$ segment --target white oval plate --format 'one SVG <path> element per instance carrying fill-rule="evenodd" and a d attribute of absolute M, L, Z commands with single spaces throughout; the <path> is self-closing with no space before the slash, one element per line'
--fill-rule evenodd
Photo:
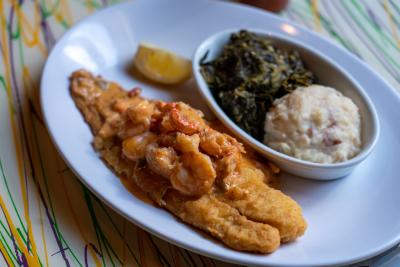
<path fill-rule="evenodd" d="M 64 159 L 88 188 L 121 214 L 142 228 L 172 243 L 205 255 L 227 261 L 249 265 L 298 266 L 311 266 L 353 263 L 375 255 L 393 246 L 400 241 L 400 204 L 399 153 L 400 149 L 398 112 L 400 105 L 399 95 L 372 70 L 351 54 L 313 33 L 303 28 L 262 11 L 238 5 L 216 1 L 158 0 L 138 0 L 133 2 L 117 5 L 99 12 L 77 24 L 62 37 L 51 53 L 46 64 L 41 83 L 41 97 L 43 113 L 51 136 Z M 134 79 L 129 73 L 129 67 L 139 41 L 146 41 L 171 50 L 190 58 L 196 46 L 204 39 L 217 31 L 235 28 L 257 28 L 286 35 L 290 33 L 335 61 L 350 73 L 361 85 L 373 101 L 381 119 L 381 137 L 373 153 L 347 178 L 329 182 L 320 182 L 282 175 L 283 191 L 295 199 L 303 208 L 309 227 L 305 235 L 296 242 L 284 245 L 271 255 L 258 255 L 234 251 L 200 234 L 181 222 L 165 211 L 142 202 L 128 192 L 113 173 L 103 163 L 91 146 L 92 135 L 70 96 L 68 88 L 68 78 L 71 72 L 80 68 L 85 68 L 108 79 L 115 80 L 128 89 L 140 85 L 145 96 L 167 100 L 183 100 L 206 112 L 207 108 L 192 81 L 173 89 L 160 88 Z"/>

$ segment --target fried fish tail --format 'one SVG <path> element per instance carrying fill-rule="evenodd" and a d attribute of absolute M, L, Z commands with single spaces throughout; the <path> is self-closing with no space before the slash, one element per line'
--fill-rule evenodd
<path fill-rule="evenodd" d="M 198 198 L 192 198 L 185 196 L 173 189 L 167 184 L 165 179 L 153 173 L 145 167 L 135 172 L 135 182 L 143 191 L 147 192 L 151 199 L 175 215 L 183 221 L 200 229 L 210 234 L 223 242 L 228 246 L 237 250 L 266 253 L 270 253 L 276 250 L 280 244 L 280 238 L 279 231 L 275 228 L 269 225 L 252 221 L 243 216 L 234 208 L 227 204 L 220 201 L 211 194 L 206 194 Z"/>
<path fill-rule="evenodd" d="M 281 242 L 287 242 L 292 241 L 303 235 L 307 227 L 307 224 L 302 215 L 301 207 L 292 199 L 284 194 L 279 190 L 271 188 L 263 182 L 262 173 L 253 167 L 250 161 L 243 159 L 242 161 L 239 175 L 235 175 L 229 182 L 232 189 L 224 192 L 218 195 L 218 199 L 237 209 L 241 214 L 254 221 L 269 224 L 279 230 Z"/>
<path fill-rule="evenodd" d="M 185 222 L 195 226 L 209 233 L 213 236 L 222 241 L 227 245 L 237 250 L 266 253 L 270 253 L 276 250 L 280 244 L 280 238 L 279 231 L 275 228 L 269 225 L 252 221 L 241 215 L 238 211 L 227 204 L 220 201 L 209 193 L 195 200 L 188 200 L 176 192 L 172 192 L 167 193 L 164 197 L 166 204 L 166 208 Z"/>

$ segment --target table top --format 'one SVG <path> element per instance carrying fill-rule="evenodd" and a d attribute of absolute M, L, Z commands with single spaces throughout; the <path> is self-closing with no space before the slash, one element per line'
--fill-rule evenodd
<path fill-rule="evenodd" d="M 120 2 L 117 0 L 0 0 L 0 163 L 0 266 L 188 266 L 236 266 L 221 262 L 181 249 L 147 233 L 124 219 L 109 208 L 88 191 L 69 170 L 53 146 L 42 120 L 38 99 L 39 80 L 45 59 L 58 38 L 77 21 L 99 9 Z M 395 0 L 353 1 L 303 1 L 292 1 L 279 15 L 316 31 L 351 51 L 384 77 L 395 89 L 400 90 L 400 2 Z M 353 266 L 395 266 L 400 264 L 400 248 L 396 247 L 384 254 Z"/>

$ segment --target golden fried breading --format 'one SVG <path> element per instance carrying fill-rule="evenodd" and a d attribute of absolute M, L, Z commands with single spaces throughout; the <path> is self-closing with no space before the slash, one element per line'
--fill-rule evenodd
<path fill-rule="evenodd" d="M 278 248 L 280 244 L 280 240 L 279 231 L 275 228 L 267 224 L 254 222 L 241 215 L 236 209 L 225 203 L 220 201 L 211 194 L 206 194 L 197 199 L 189 200 L 176 192 L 177 191 L 167 192 L 164 198 L 166 203 L 166 208 L 184 221 L 210 233 L 215 237 L 221 240 L 228 246 L 237 250 L 261 252 L 262 253 L 268 253 L 272 252 Z"/>
<path fill-rule="evenodd" d="M 185 222 L 197 227 L 209 233 L 213 236 L 219 239 L 229 247 L 239 250 L 266 253 L 272 252 L 278 248 L 280 244 L 280 240 L 279 231 L 275 228 L 266 224 L 254 222 L 241 215 L 238 211 L 227 204 L 220 201 L 212 194 L 205 194 L 198 198 L 194 198 L 186 196 L 170 188 L 165 182 L 166 180 L 154 174 L 146 166 L 136 172 L 135 181 L 142 190 L 149 194 L 151 198 Z"/>
<path fill-rule="evenodd" d="M 307 227 L 307 225 L 301 213 L 301 208 L 295 201 L 278 190 L 272 188 L 265 183 L 263 178 L 264 174 L 258 169 L 254 168 L 254 165 L 245 159 L 241 159 L 238 164 L 242 166 L 238 169 L 238 173 L 230 176 L 224 183 L 229 183 L 229 188 L 221 194 L 217 194 L 217 198 L 237 209 L 243 215 L 254 221 L 270 224 L 279 230 L 281 238 L 281 242 L 286 242 L 295 240 L 299 236 L 303 235 Z"/>
<path fill-rule="evenodd" d="M 283 242 L 291 241 L 302 235 L 307 227 L 301 213 L 301 209 L 296 202 L 278 190 L 271 188 L 266 184 L 276 171 L 246 156 L 243 146 L 235 139 L 210 127 L 204 119 L 202 113 L 181 102 L 173 103 L 144 99 L 140 95 L 140 90 L 136 89 L 127 92 L 114 83 L 110 83 L 85 71 L 77 71 L 71 75 L 71 92 L 75 102 L 94 133 L 94 146 L 106 162 L 121 177 L 133 180 L 140 189 L 147 193 L 154 202 L 170 211 L 182 220 L 209 233 L 229 246 L 238 250 L 266 253 L 272 252 Z"/>

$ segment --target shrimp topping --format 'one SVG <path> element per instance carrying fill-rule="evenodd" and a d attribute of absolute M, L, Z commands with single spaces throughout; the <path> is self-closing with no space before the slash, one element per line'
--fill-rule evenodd
<path fill-rule="evenodd" d="M 195 196 L 200 196 L 208 192 L 211 188 L 214 181 L 216 177 L 216 172 L 211 161 L 210 157 L 200 152 L 189 152 L 183 154 L 180 158 L 180 162 L 176 166 L 171 177 L 171 183 L 175 189 L 186 195 Z"/>
<path fill-rule="evenodd" d="M 200 132 L 205 126 L 204 120 L 202 119 L 203 115 L 199 110 L 196 110 L 185 104 L 181 102 L 175 103 L 167 103 L 163 108 L 164 114 L 160 126 L 160 130 L 165 133 L 170 132 L 178 131 L 189 135 Z"/>
<path fill-rule="evenodd" d="M 228 155 L 232 153 L 237 152 L 245 153 L 244 149 L 241 143 L 240 143 L 235 139 L 225 134 L 219 132 L 211 128 L 208 128 L 200 133 L 200 148 L 210 155 L 220 158 Z"/>
<path fill-rule="evenodd" d="M 142 133 L 126 139 L 122 142 L 122 152 L 124 156 L 131 160 L 135 161 L 144 158 L 145 156 L 146 149 L 149 143 L 156 139 L 156 135 L 153 133 L 149 132 L 146 132 Z"/>
<path fill-rule="evenodd" d="M 178 157 L 175 151 L 172 147 L 160 147 L 157 143 L 153 143 L 148 145 L 146 149 L 146 160 L 151 170 L 167 179 L 171 176 L 174 169 L 178 161 Z"/>

